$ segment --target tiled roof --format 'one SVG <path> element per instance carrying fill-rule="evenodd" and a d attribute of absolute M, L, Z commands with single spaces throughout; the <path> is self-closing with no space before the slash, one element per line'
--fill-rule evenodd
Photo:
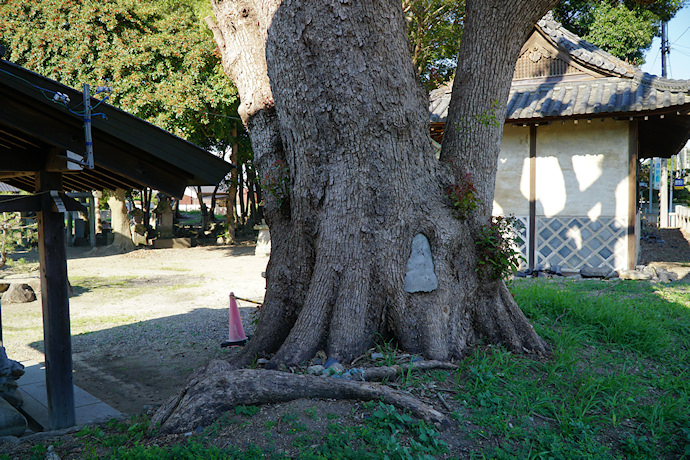
<path fill-rule="evenodd" d="M 0 183 L 0 193 L 17 193 L 21 192 L 21 190 L 8 184 L 1 182 Z"/>
<path fill-rule="evenodd" d="M 526 82 L 513 81 L 507 103 L 506 119 L 512 121 L 548 118 L 581 117 L 592 115 L 613 116 L 626 113 L 632 114 L 663 109 L 670 111 L 690 104 L 690 80 L 670 80 L 650 75 L 639 70 L 590 44 L 565 29 L 548 14 L 536 25 L 577 61 L 597 68 L 610 76 L 590 79 L 544 79 L 540 81 L 533 79 Z M 432 122 L 443 122 L 446 118 L 451 95 L 451 83 L 430 93 L 430 116 Z"/>
<path fill-rule="evenodd" d="M 638 73 L 633 79 L 610 77 L 587 81 L 575 81 L 536 85 L 512 85 L 508 99 L 506 119 L 512 121 L 545 118 L 582 117 L 589 115 L 605 115 L 612 116 L 617 114 L 643 112 L 690 105 L 690 81 L 668 80 L 646 74 Z M 430 93 L 430 116 L 432 122 L 442 122 L 446 120 L 451 94 L 450 86 L 445 86 Z"/>
<path fill-rule="evenodd" d="M 620 76 L 629 77 L 633 77 L 637 71 L 637 68 L 626 62 L 602 50 L 566 29 L 558 22 L 554 19 L 552 13 L 548 12 L 544 17 L 538 21 L 537 26 L 561 48 L 580 61 L 597 68 L 607 73 L 613 73 Z"/>
<path fill-rule="evenodd" d="M 546 85 L 530 86 L 512 86 L 508 100 L 506 120 L 521 120 L 533 118 L 566 117 L 588 115 L 634 113 L 683 106 L 690 103 L 690 82 L 673 82 L 646 74 L 637 74 L 634 79 L 614 77 L 601 78 L 583 82 L 566 82 Z"/>

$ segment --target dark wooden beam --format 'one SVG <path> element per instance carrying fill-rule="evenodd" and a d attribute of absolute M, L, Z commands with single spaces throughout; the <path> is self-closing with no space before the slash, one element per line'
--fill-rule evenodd
<path fill-rule="evenodd" d="M 41 208 L 41 203 L 38 195 L 12 195 L 10 196 L 0 196 L 0 212 L 38 212 Z"/>
<path fill-rule="evenodd" d="M 48 153 L 42 149 L 12 149 L 12 150 L 0 152 L 0 170 L 6 172 L 35 172 L 44 169 Z"/>
<path fill-rule="evenodd" d="M 18 195 L 0 196 L 0 212 L 37 212 L 43 210 L 42 206 L 41 195 Z M 64 205 L 65 209 L 69 211 L 85 212 L 86 208 L 78 201 L 60 192 L 59 197 Z M 54 204 L 53 211 L 58 212 Z"/>
<path fill-rule="evenodd" d="M 33 147 L 38 149 L 40 146 L 34 143 L 29 140 L 25 139 L 16 133 L 13 133 L 8 130 L 0 129 L 0 138 L 4 138 L 6 142 L 10 139 L 18 143 L 16 145 L 24 149 Z"/>
<path fill-rule="evenodd" d="M 146 185 L 131 178 L 127 177 L 115 172 L 109 170 L 103 167 L 98 168 L 93 170 L 92 173 L 104 182 L 109 181 L 114 184 L 117 183 L 123 183 L 128 185 L 128 188 L 140 189 L 146 186 Z M 116 188 L 108 187 L 109 189 L 113 190 Z"/>
<path fill-rule="evenodd" d="M 35 173 L 33 172 L 24 172 L 0 171 L 0 181 L 4 181 L 15 178 L 20 177 L 30 177 L 31 183 L 33 185 Z M 33 188 L 30 190 L 33 191 Z"/>
<path fill-rule="evenodd" d="M 62 174 L 41 171 L 36 174 L 36 192 L 40 193 L 41 209 L 38 215 L 39 248 L 46 371 L 47 400 L 49 413 L 50 428 L 54 430 L 69 427 L 76 424 L 72 370 L 72 358 L 66 254 L 66 243 L 63 213 L 54 212 L 54 201 L 50 194 L 50 190 L 62 190 Z"/>
<path fill-rule="evenodd" d="M 66 211 L 79 212 L 86 212 L 87 208 L 79 201 L 73 198 L 66 196 L 66 194 L 60 191 L 59 196 L 66 210 Z"/>

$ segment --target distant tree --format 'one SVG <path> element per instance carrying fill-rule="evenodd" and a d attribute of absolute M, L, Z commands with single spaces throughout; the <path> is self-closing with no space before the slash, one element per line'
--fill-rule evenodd
<path fill-rule="evenodd" d="M 637 65 L 642 65 L 644 53 L 651 45 L 653 38 L 660 35 L 660 21 L 671 19 L 687 0 L 563 0 L 554 9 L 554 16 L 569 30 L 618 57 Z M 462 36 L 465 17 L 465 0 L 403 0 L 402 4 L 407 24 L 407 30 L 413 61 L 421 82 L 427 91 L 435 88 L 451 79 L 457 65 L 456 60 Z"/>
<path fill-rule="evenodd" d="M 80 90 L 83 83 L 112 86 L 113 92 L 108 102 L 196 144 L 206 148 L 225 149 L 232 141 L 229 136 L 237 103 L 236 91 L 223 75 L 211 36 L 201 24 L 193 8 L 194 2 L 139 2 L 135 0 L 102 1 L 90 0 L 47 0 L 28 2 L 21 0 L 6 0 L 0 4 L 0 35 L 8 46 L 9 54 L 6 58 L 33 71 Z"/>
<path fill-rule="evenodd" d="M 564 27 L 610 53 L 635 65 L 641 65 L 644 61 L 644 52 L 650 48 L 653 38 L 660 35 L 660 25 L 662 21 L 671 19 L 684 4 L 686 0 L 661 0 L 657 1 L 643 0 L 563 0 L 554 9 L 554 14 Z"/>
<path fill-rule="evenodd" d="M 421 82 L 427 90 L 433 89 L 451 78 L 456 66 L 456 59 L 459 49 L 465 14 L 465 0 L 403 0 L 402 5 L 407 25 L 407 31 L 412 54 L 413 63 L 419 75 Z"/>
<path fill-rule="evenodd" d="M 83 84 L 111 86 L 113 90 L 108 102 L 175 134 L 209 150 L 222 152 L 233 144 L 232 127 L 238 125 L 236 90 L 224 75 L 212 36 L 199 17 L 211 6 L 200 0 L 139 2 L 135 0 L 100 1 L 92 0 L 47 0 L 28 2 L 17 0 L 6 0 L 0 4 L 0 35 L 10 50 L 6 59 L 81 91 Z M 121 202 L 116 209 L 124 209 Z"/>

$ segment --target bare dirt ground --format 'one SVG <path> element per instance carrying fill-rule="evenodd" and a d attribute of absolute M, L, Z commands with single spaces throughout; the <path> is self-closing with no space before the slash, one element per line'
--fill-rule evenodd
<path fill-rule="evenodd" d="M 690 282 L 690 233 L 674 228 L 660 229 L 653 228 L 644 232 L 645 236 L 641 242 L 640 264 L 664 268 L 677 274 L 679 280 L 686 282 Z"/>
<path fill-rule="evenodd" d="M 264 296 L 265 282 L 261 275 L 265 268 L 268 258 L 254 256 L 254 245 L 248 244 L 239 246 L 217 246 L 158 250 L 142 249 L 126 254 L 97 256 L 88 254 L 86 249 L 70 248 L 68 270 L 74 293 L 70 300 L 72 322 L 75 384 L 126 414 L 142 414 L 177 393 L 193 370 L 216 358 L 228 358 L 238 350 L 221 348 L 220 343 L 227 339 L 228 295 L 232 290 L 239 297 L 260 301 Z M 253 417 L 232 414 L 216 439 L 219 448 L 231 443 L 241 449 L 257 446 L 282 452 L 289 457 L 299 457 L 298 439 L 303 429 L 325 430 L 334 419 L 340 427 L 360 424 L 366 410 L 359 401 L 298 400 L 291 402 L 261 406 Z M 40 302 L 2 306 L 5 345 L 12 359 L 42 361 L 42 327 Z M 658 230 L 642 243 L 641 263 L 659 266 L 675 271 L 684 282 L 690 281 L 690 236 L 676 229 Z M 83 458 L 86 438 L 71 434 L 62 435 L 46 433 L 17 445 L 0 445 L 0 450 L 20 459 L 42 443 L 59 445 L 61 459 Z M 482 452 L 493 441 L 468 437 L 465 432 L 473 427 L 466 421 L 452 421 L 452 428 L 441 431 L 441 437 L 448 445 L 453 458 L 469 458 L 472 452 Z M 249 302 L 238 301 L 246 332 L 251 333 L 255 306 Z M 151 440 L 158 445 L 171 445 L 186 440 L 185 435 Z M 450 409 L 463 413 L 463 407 L 448 395 Z M 26 271 L 36 265 L 30 262 L 21 267 Z M 0 276 L 5 276 L 9 270 L 0 270 Z M 30 260 L 32 254 L 20 255 Z"/>
<path fill-rule="evenodd" d="M 141 249 L 125 254 L 103 255 L 103 247 L 91 254 L 88 248 L 68 248 L 68 274 L 74 292 L 69 301 L 73 337 L 74 383 L 125 414 L 138 414 L 163 402 L 178 391 L 192 372 L 215 358 L 229 357 L 238 350 L 221 348 L 220 343 L 228 339 L 228 296 L 231 291 L 239 297 L 262 302 L 265 289 L 264 273 L 268 258 L 254 255 L 254 245 L 249 243 L 236 246 L 204 246 L 187 249 Z M 40 300 L 29 303 L 2 305 L 3 338 L 9 357 L 16 360 L 43 362 L 42 325 Z M 663 267 L 676 272 L 682 281 L 690 281 L 690 235 L 678 229 L 653 229 L 642 243 L 640 263 Z M 239 299 L 238 303 L 246 332 L 251 335 L 256 305 Z M 37 266 L 35 253 L 14 255 L 30 261 L 20 267 L 31 274 Z M 6 277 L 13 269 L 2 269 L 0 277 Z"/>
<path fill-rule="evenodd" d="M 148 406 L 160 404 L 179 389 L 193 370 L 214 358 L 221 358 L 237 351 L 220 347 L 220 343 L 228 339 L 228 314 L 229 292 L 234 292 L 236 296 L 262 302 L 266 282 L 262 276 L 269 258 L 254 255 L 254 245 L 196 247 L 188 249 L 141 249 L 125 254 L 98 256 L 104 251 L 100 247 L 95 255 L 90 255 L 87 248 L 70 248 L 68 252 L 68 274 L 73 290 L 70 303 L 75 384 L 126 414 L 139 414 Z M 42 325 L 40 300 L 29 303 L 2 305 L 4 343 L 10 358 L 21 361 L 43 362 Z M 247 333 L 251 333 L 255 304 L 238 301 Z M 31 269 L 34 264 L 28 262 L 22 268 Z M 33 254 L 18 254 L 29 260 Z M 0 275 L 6 275 L 9 270 L 3 270 Z"/>

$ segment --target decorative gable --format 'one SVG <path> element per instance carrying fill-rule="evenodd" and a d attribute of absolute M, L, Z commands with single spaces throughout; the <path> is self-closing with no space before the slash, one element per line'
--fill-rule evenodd
<path fill-rule="evenodd" d="M 595 78 L 604 76 L 599 70 L 584 65 L 573 58 L 567 50 L 562 48 L 537 26 L 521 49 L 514 72 L 513 80 L 541 80 L 553 77 L 568 77 L 576 80 Z"/>
<path fill-rule="evenodd" d="M 570 63 L 570 59 L 565 59 L 560 56 L 558 52 L 549 46 L 546 47 L 539 43 L 534 42 L 529 46 L 523 47 L 521 54 L 517 61 L 513 77 L 514 79 L 533 78 L 538 78 L 576 74 L 582 74 L 582 71 Z"/>

